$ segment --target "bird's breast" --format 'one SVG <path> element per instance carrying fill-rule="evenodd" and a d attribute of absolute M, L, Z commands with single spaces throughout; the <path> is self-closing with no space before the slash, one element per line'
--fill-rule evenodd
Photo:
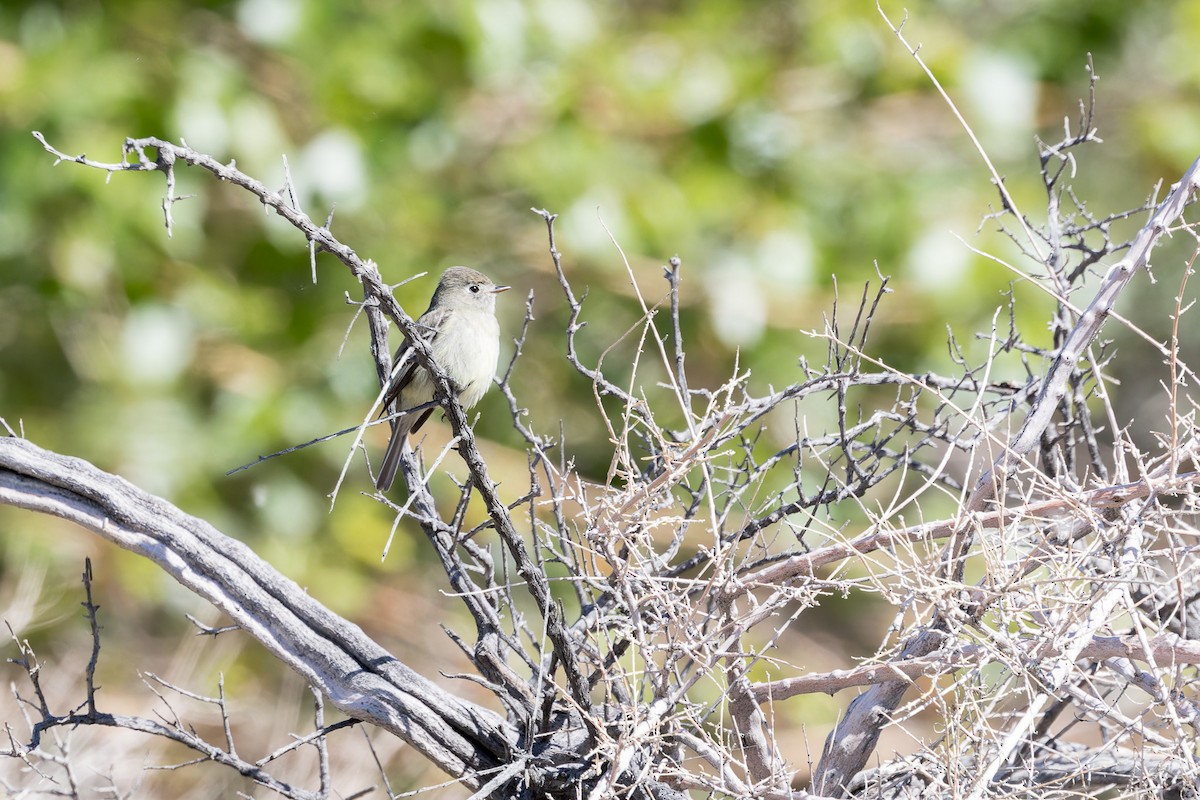
<path fill-rule="evenodd" d="M 459 397 L 464 408 L 470 408 L 479 402 L 490 386 L 495 374 L 499 352 L 499 326 L 494 316 L 489 314 L 466 315 L 443 327 L 433 341 L 433 355 L 461 391 Z"/>

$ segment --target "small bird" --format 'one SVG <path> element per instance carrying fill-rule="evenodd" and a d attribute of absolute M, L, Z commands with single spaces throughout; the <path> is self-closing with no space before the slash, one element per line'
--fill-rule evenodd
<path fill-rule="evenodd" d="M 465 410 L 476 405 L 490 387 L 496 372 L 499 353 L 499 325 L 495 315 L 496 295 L 512 287 L 496 284 L 485 275 L 471 268 L 456 266 L 444 271 L 426 311 L 415 321 L 430 347 L 435 360 L 447 374 L 458 393 L 458 398 Z M 385 414 L 420 407 L 434 399 L 435 389 L 429 373 L 408 352 L 412 344 L 406 339 L 396 351 L 394 365 L 402 365 L 392 375 L 384 397 Z M 421 412 L 401 416 L 392 422 L 392 434 L 376 480 L 376 489 L 385 493 L 392 485 L 409 433 L 418 431 L 434 409 L 430 407 Z"/>

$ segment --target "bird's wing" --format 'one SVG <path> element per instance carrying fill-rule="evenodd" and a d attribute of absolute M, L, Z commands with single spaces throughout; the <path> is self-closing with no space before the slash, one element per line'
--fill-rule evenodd
<path fill-rule="evenodd" d="M 409 432 L 414 434 L 420 430 L 420 429 L 432 413 L 434 409 L 432 408 L 428 408 L 418 417 L 409 431 Z"/>
<path fill-rule="evenodd" d="M 383 403 L 384 413 L 391 413 L 393 405 L 403 391 L 413 379 L 417 365 L 414 353 L 406 340 L 398 349 L 393 364 L 392 377 L 385 394 Z"/>
<path fill-rule="evenodd" d="M 406 337 L 397 349 L 393 362 L 392 377 L 384 397 L 384 413 L 396 410 L 391 408 L 402 392 L 411 382 L 419 365 L 409 340 Z M 443 309 L 426 311 L 416 322 L 424 336 L 424 340 L 428 343 L 432 341 L 440 328 L 440 324 L 446 313 Z"/>

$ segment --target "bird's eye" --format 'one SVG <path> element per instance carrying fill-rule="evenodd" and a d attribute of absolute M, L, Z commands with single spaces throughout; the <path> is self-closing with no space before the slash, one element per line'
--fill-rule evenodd
<path fill-rule="evenodd" d="M 469 287 L 471 292 L 476 294 L 479 293 L 481 287 L 477 284 L 474 284 Z"/>

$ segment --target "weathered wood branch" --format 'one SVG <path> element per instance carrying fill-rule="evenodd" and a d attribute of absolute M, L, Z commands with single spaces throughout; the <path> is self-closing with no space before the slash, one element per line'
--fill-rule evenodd
<path fill-rule="evenodd" d="M 243 544 L 163 500 L 83 460 L 59 455 L 16 437 L 0 438 L 0 503 L 58 517 L 76 523 L 116 545 L 150 559 L 182 585 L 212 603 L 274 655 L 328 697 L 345 714 L 382 727 L 406 741 L 442 769 L 476 789 L 482 784 L 478 774 L 505 764 L 519 733 L 493 712 L 460 699 L 406 666 L 352 623 L 334 614 Z"/>

